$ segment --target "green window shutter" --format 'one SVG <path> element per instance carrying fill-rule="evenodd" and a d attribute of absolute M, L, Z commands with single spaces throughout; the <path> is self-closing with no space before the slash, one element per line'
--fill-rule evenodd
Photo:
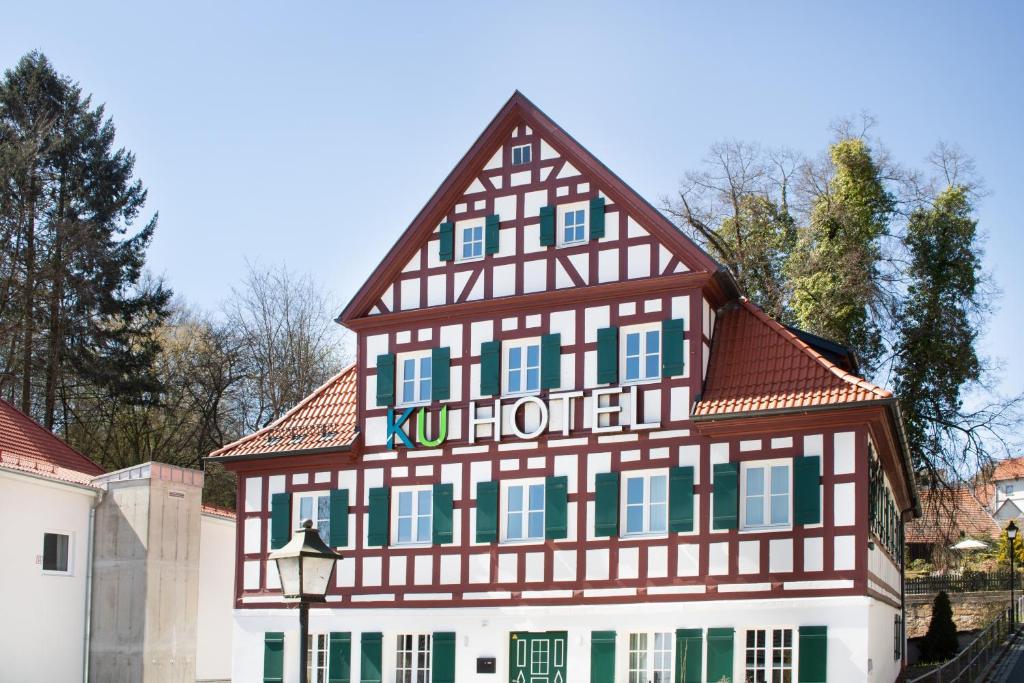
<path fill-rule="evenodd" d="M 335 489 L 330 492 L 329 542 L 332 547 L 344 547 L 348 545 L 348 533 L 349 493 L 348 489 Z"/>
<path fill-rule="evenodd" d="M 453 539 L 453 484 L 448 483 L 444 484 L 434 484 L 432 494 L 432 543 L 437 544 L 451 543 Z"/>
<path fill-rule="evenodd" d="M 493 481 L 478 482 L 476 492 L 476 542 L 481 543 L 497 542 L 498 516 L 498 482 Z"/>
<path fill-rule="evenodd" d="M 598 473 L 595 478 L 595 537 L 613 537 L 618 535 L 619 515 L 619 473 L 614 472 Z"/>
<path fill-rule="evenodd" d="M 616 383 L 618 379 L 618 328 L 610 327 L 597 330 L 597 382 L 601 384 Z"/>
<path fill-rule="evenodd" d="M 734 529 L 738 527 L 738 476 L 739 464 L 734 462 L 714 464 L 713 477 L 713 529 Z"/>
<path fill-rule="evenodd" d="M 561 342 L 559 333 L 553 333 L 542 336 L 541 341 L 541 389 L 557 389 L 561 384 Z"/>
<path fill-rule="evenodd" d="M 328 683 L 351 683 L 351 634 L 347 632 L 331 632 L 329 636 L 328 669 Z"/>
<path fill-rule="evenodd" d="M 671 468 L 669 474 L 669 527 L 672 532 L 692 532 L 694 527 L 694 468 L 690 466 Z"/>
<path fill-rule="evenodd" d="M 683 319 L 670 319 L 662 321 L 662 377 L 669 377 L 682 375 L 685 367 L 684 349 L 685 323 Z"/>
<path fill-rule="evenodd" d="M 363 632 L 361 636 L 360 671 L 360 683 L 382 683 L 382 634 L 378 632 L 370 633 Z"/>
<path fill-rule="evenodd" d="M 827 626 L 800 626 L 799 631 L 799 642 L 798 683 L 827 683 Z"/>
<path fill-rule="evenodd" d="M 734 628 L 709 628 L 707 634 L 707 681 L 716 683 L 720 681 L 733 682 L 733 666 Z"/>
<path fill-rule="evenodd" d="M 703 633 L 701 629 L 676 629 L 676 654 L 675 659 L 676 683 L 702 683 L 702 659 Z"/>
<path fill-rule="evenodd" d="M 369 494 L 368 528 L 367 545 L 373 547 L 382 547 L 388 545 L 389 535 L 389 489 L 384 487 L 370 489 Z"/>
<path fill-rule="evenodd" d="M 395 354 L 382 354 L 377 356 L 376 393 L 376 405 L 380 407 L 393 405 L 395 401 Z"/>
<path fill-rule="evenodd" d="M 601 238 L 605 236 L 605 199 L 602 197 L 595 197 L 590 200 L 589 233 L 589 239 L 592 240 Z"/>
<path fill-rule="evenodd" d="M 432 634 L 431 671 L 431 683 L 455 683 L 455 632 L 436 632 Z"/>
<path fill-rule="evenodd" d="M 794 458 L 793 465 L 793 496 L 794 524 L 816 524 L 820 522 L 821 493 L 820 478 L 820 456 L 804 456 Z"/>
<path fill-rule="evenodd" d="M 539 238 L 541 246 L 554 246 L 556 242 L 555 217 L 555 206 L 545 206 L 540 208 L 539 214 L 540 216 L 540 233 Z"/>
<path fill-rule="evenodd" d="M 567 537 L 567 519 L 568 515 L 567 504 L 567 476 L 554 476 L 545 478 L 545 538 L 550 540 L 555 539 L 562 539 Z"/>
<path fill-rule="evenodd" d="M 498 215 L 490 215 L 486 217 L 485 230 L 485 254 L 496 254 L 499 250 L 500 223 L 500 219 Z"/>
<path fill-rule="evenodd" d="M 495 396 L 500 394 L 501 388 L 500 364 L 501 341 L 488 341 L 481 344 L 480 376 L 480 393 L 485 396 Z"/>
<path fill-rule="evenodd" d="M 271 549 L 277 549 L 283 547 L 291 538 L 292 531 L 291 526 L 291 493 L 276 493 L 271 495 Z"/>
<path fill-rule="evenodd" d="M 615 683 L 615 649 L 616 631 L 593 631 L 591 635 L 591 683 Z"/>
<path fill-rule="evenodd" d="M 440 242 L 439 257 L 441 261 L 453 261 L 455 253 L 454 244 L 454 224 L 445 222 L 440 225 Z"/>
<path fill-rule="evenodd" d="M 431 355 L 431 400 L 448 400 L 450 397 L 450 350 L 448 347 L 432 348 Z"/>
<path fill-rule="evenodd" d="M 263 678 L 264 683 L 283 683 L 283 675 L 284 632 L 265 632 Z"/>

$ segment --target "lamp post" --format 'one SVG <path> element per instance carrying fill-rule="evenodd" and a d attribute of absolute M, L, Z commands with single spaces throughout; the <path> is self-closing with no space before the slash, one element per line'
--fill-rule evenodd
<path fill-rule="evenodd" d="M 1011 633 L 1015 629 L 1016 613 L 1016 608 L 1014 596 L 1014 578 L 1015 580 L 1014 569 L 1015 539 L 1019 530 L 1015 523 L 1011 520 L 1007 527 L 1006 531 L 1009 543 L 1010 573 L 1010 594 L 1011 602 L 1010 629 Z"/>
<path fill-rule="evenodd" d="M 306 519 L 287 544 L 268 555 L 277 564 L 284 600 L 298 601 L 300 628 L 300 683 L 307 683 L 308 651 L 308 611 L 310 602 L 323 602 L 335 564 L 342 557 L 323 542 L 317 530 L 312 528 L 312 521 Z"/>

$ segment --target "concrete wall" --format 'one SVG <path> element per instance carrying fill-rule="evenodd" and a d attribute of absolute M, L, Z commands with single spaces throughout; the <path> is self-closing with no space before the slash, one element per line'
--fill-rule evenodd
<path fill-rule="evenodd" d="M 233 520 L 204 513 L 201 518 L 196 665 L 196 681 L 226 681 L 231 679 L 231 640 L 233 625 L 233 606 L 235 524 Z"/>
<path fill-rule="evenodd" d="M 0 546 L 3 550 L 3 568 L 0 577 L 0 599 L 4 616 L 0 621 L 0 679 L 7 681 L 31 681 L 35 683 L 62 683 L 81 680 L 84 658 L 85 613 L 89 512 L 98 491 L 0 470 Z M 69 571 L 66 575 L 43 572 L 41 563 L 44 530 L 70 534 Z"/>

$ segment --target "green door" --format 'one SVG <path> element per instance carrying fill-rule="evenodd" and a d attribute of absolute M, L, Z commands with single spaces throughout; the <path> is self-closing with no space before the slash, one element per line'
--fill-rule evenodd
<path fill-rule="evenodd" d="M 566 672 L 566 658 L 567 632 L 513 632 L 510 637 L 509 676 L 509 683 L 567 683 Z"/>

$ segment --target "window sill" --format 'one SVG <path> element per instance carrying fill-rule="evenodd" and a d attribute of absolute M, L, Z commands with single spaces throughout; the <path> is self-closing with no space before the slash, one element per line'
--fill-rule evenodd
<path fill-rule="evenodd" d="M 480 254 L 482 255 L 477 256 L 457 258 L 452 261 L 456 264 L 469 263 L 481 261 L 484 259 L 485 254 Z"/>
<path fill-rule="evenodd" d="M 515 546 L 538 545 L 545 543 L 546 539 L 542 538 L 514 539 L 509 539 L 503 538 L 498 544 L 502 546 Z"/>
<path fill-rule="evenodd" d="M 639 386 L 656 384 L 662 382 L 661 376 L 653 378 L 638 379 L 630 380 L 624 379 L 620 381 L 620 385 L 625 387 L 628 386 Z"/>
<path fill-rule="evenodd" d="M 583 239 L 575 241 L 569 242 L 564 242 L 556 244 L 556 248 L 569 248 L 583 246 L 587 244 L 589 240 Z"/>
<path fill-rule="evenodd" d="M 405 403 L 397 403 L 395 406 L 396 409 L 412 408 L 421 407 L 427 407 L 432 403 L 431 399 L 426 401 L 424 401 Z"/>
<path fill-rule="evenodd" d="M 416 549 L 429 548 L 433 546 L 433 542 L 399 542 L 395 541 L 390 544 L 389 548 L 400 549 Z"/>
<path fill-rule="evenodd" d="M 794 529 L 792 525 L 777 525 L 775 526 L 741 527 L 737 532 L 742 534 L 745 533 L 749 534 L 756 533 L 769 533 L 790 532 Z"/>
<path fill-rule="evenodd" d="M 643 532 L 623 533 L 620 537 L 620 541 L 639 540 L 666 539 L 670 536 L 668 532 L 662 532 Z"/>
<path fill-rule="evenodd" d="M 529 396 L 538 396 L 541 394 L 541 390 L 536 390 L 529 391 L 511 392 L 506 391 L 502 393 L 501 398 L 521 398 Z"/>
<path fill-rule="evenodd" d="M 69 571 L 49 570 L 41 570 L 41 575 L 52 576 L 70 577 L 74 576 L 73 572 Z"/>

